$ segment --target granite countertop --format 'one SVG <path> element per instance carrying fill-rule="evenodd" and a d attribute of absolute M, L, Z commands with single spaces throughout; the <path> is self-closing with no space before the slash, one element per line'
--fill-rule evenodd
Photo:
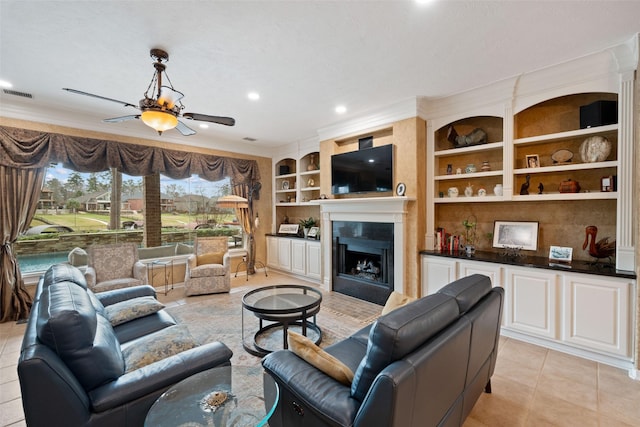
<path fill-rule="evenodd" d="M 616 270 L 614 266 L 609 266 L 602 262 L 595 265 L 589 262 L 575 260 L 568 264 L 553 262 L 546 257 L 532 256 L 521 256 L 509 257 L 497 252 L 481 251 L 477 251 L 472 255 L 468 255 L 463 251 L 451 252 L 453 253 L 430 250 L 420 250 L 421 255 L 437 256 L 449 258 L 488 262 L 493 263 L 542 269 L 598 275 L 632 279 L 636 279 L 636 275 L 634 271 Z"/>

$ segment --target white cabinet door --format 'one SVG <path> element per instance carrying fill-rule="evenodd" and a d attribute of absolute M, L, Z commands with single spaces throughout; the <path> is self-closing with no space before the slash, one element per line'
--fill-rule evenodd
<path fill-rule="evenodd" d="M 558 321 L 557 308 L 558 293 L 557 274 L 532 269 L 507 268 L 506 276 L 505 326 L 512 329 L 552 339 L 558 339 Z"/>
<path fill-rule="evenodd" d="M 285 238 L 278 238 L 278 268 L 283 269 L 281 270 L 291 271 L 292 267 L 291 258 L 291 239 Z"/>
<path fill-rule="evenodd" d="M 276 237 L 266 236 L 267 244 L 267 265 L 274 268 L 279 268 L 278 261 L 278 243 L 279 239 Z"/>
<path fill-rule="evenodd" d="M 630 328 L 632 310 L 630 306 L 633 286 L 631 282 L 623 279 L 572 274 L 566 273 L 564 277 L 564 321 L 563 340 L 579 346 L 627 357 L 631 357 Z"/>
<path fill-rule="evenodd" d="M 492 286 L 503 286 L 503 277 L 502 279 L 503 270 L 502 266 L 499 264 L 485 262 L 461 260 L 458 267 L 459 273 L 458 278 L 466 277 L 475 274 L 481 274 L 490 277 Z"/>
<path fill-rule="evenodd" d="M 422 296 L 434 293 L 444 286 L 457 279 L 457 261 L 446 258 L 435 256 L 422 256 Z"/>
<path fill-rule="evenodd" d="M 306 263 L 307 271 L 306 273 L 309 278 L 320 280 L 322 279 L 322 251 L 320 241 L 316 242 L 307 242 L 306 247 Z"/>
<path fill-rule="evenodd" d="M 297 274 L 304 275 L 306 272 L 306 242 L 303 240 L 299 240 L 291 239 L 291 271 Z"/>

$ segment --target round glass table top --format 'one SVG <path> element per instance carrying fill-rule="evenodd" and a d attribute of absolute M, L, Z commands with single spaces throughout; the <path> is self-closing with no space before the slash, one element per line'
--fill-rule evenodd
<path fill-rule="evenodd" d="M 174 385 L 159 397 L 148 412 L 145 421 L 145 426 L 152 427 L 169 426 L 174 427 L 223 426 L 246 427 L 266 426 L 277 404 L 279 393 L 277 385 L 259 365 L 254 367 L 240 366 L 230 366 L 213 368 L 196 374 Z"/>

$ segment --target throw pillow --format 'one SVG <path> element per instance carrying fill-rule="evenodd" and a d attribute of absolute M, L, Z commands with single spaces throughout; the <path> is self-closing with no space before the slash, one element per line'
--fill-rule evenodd
<path fill-rule="evenodd" d="M 381 315 L 389 314 L 388 313 L 411 302 L 416 300 L 416 297 L 407 296 L 397 292 L 393 291 L 388 298 L 382 310 Z"/>
<path fill-rule="evenodd" d="M 343 384 L 349 386 L 351 385 L 354 375 L 350 368 L 333 356 L 323 350 L 314 343 L 308 338 L 300 334 L 288 330 L 288 338 L 289 348 L 293 353 L 321 371 Z"/>
<path fill-rule="evenodd" d="M 197 256 L 197 266 L 203 265 L 210 264 L 223 264 L 223 259 L 225 252 L 210 252 L 212 253 L 207 253 Z"/>
<path fill-rule="evenodd" d="M 145 366 L 172 356 L 197 346 L 197 343 L 184 325 L 175 325 L 145 336 L 133 341 L 122 350 L 125 363 L 125 369 L 127 373 Z"/>
<path fill-rule="evenodd" d="M 142 317 L 155 313 L 166 307 L 152 296 L 144 296 L 122 301 L 105 307 L 105 316 L 110 322 L 114 326 Z"/>

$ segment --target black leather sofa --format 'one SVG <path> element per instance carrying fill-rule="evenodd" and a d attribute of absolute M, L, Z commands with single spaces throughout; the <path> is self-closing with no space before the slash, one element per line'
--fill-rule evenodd
<path fill-rule="evenodd" d="M 96 294 L 87 289 L 83 274 L 76 268 L 67 264 L 58 264 L 51 267 L 40 279 L 22 345 L 18 365 L 18 373 L 26 422 L 29 427 L 48 426 L 142 426 L 148 410 L 159 396 L 172 385 L 196 373 L 213 367 L 230 365 L 231 351 L 221 342 L 204 344 L 171 356 L 126 373 L 121 345 L 135 346 L 137 341 L 151 334 L 160 334 L 177 324 L 173 318 L 164 310 L 114 326 L 104 317 L 104 307 L 137 297 L 155 296 L 155 290 L 148 285 L 114 290 Z"/>
<path fill-rule="evenodd" d="M 418 427 L 439 426 L 461 426 L 483 391 L 491 392 L 490 381 L 496 362 L 504 292 L 502 288 L 492 288 L 489 277 L 473 275 L 453 282 L 436 293 L 417 300 L 382 316 L 378 320 L 344 340 L 324 349 L 328 353 L 349 367 L 355 374 L 351 386 L 341 384 L 306 362 L 289 350 L 280 350 L 266 356 L 262 362 L 266 371 L 280 386 L 280 398 L 277 409 L 269 423 L 271 427 L 288 426 Z"/>

